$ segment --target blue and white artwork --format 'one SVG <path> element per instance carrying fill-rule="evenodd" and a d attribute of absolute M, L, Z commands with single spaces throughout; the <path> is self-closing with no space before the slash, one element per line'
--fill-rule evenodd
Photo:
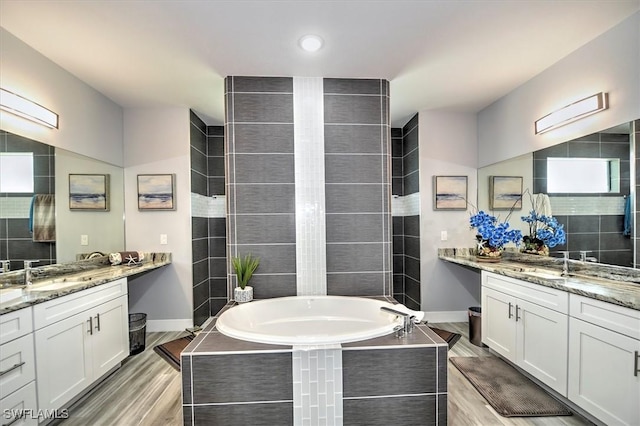
<path fill-rule="evenodd" d="M 523 178 L 519 176 L 491 176 L 491 209 L 501 209 L 505 210 L 518 209 L 522 209 L 522 192 Z"/>
<path fill-rule="evenodd" d="M 467 176 L 434 176 L 434 209 L 439 210 L 466 210 L 467 206 Z"/>
<path fill-rule="evenodd" d="M 98 210 L 105 211 L 109 210 L 108 189 L 108 179 L 109 175 L 89 174 L 69 174 L 69 208 L 72 210 Z"/>
<path fill-rule="evenodd" d="M 139 210 L 175 210 L 174 189 L 174 174 L 154 174 L 152 175 L 138 175 L 138 206 Z"/>

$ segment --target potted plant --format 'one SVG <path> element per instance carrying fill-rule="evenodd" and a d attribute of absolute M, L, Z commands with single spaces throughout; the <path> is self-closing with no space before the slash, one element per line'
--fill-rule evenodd
<path fill-rule="evenodd" d="M 477 259 L 483 261 L 499 261 L 503 252 L 505 244 L 512 242 L 518 245 L 522 239 L 522 235 L 520 230 L 509 229 L 509 222 L 501 222 L 494 216 L 488 214 L 483 211 L 479 211 L 478 213 L 470 217 L 470 222 L 471 228 L 476 228 L 477 250 Z"/>
<path fill-rule="evenodd" d="M 243 257 L 232 257 L 232 264 L 237 277 L 237 285 L 234 289 L 234 300 L 238 303 L 250 302 L 253 298 L 253 288 L 247 285 L 260 263 L 260 259 L 252 256 L 251 254 L 248 254 Z"/>
<path fill-rule="evenodd" d="M 566 243 L 566 235 L 562 224 L 558 223 L 557 219 L 551 216 L 541 215 L 534 208 L 528 216 L 522 216 L 521 219 L 529 225 L 529 235 L 524 235 L 523 240 L 524 244 L 522 252 L 527 253 L 548 256 L 550 248 Z"/>

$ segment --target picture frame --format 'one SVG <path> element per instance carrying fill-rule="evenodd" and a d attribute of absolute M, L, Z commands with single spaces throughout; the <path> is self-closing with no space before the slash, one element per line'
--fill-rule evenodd
<path fill-rule="evenodd" d="M 489 188 L 490 204 L 490 210 L 522 210 L 523 178 L 522 176 L 490 176 Z"/>
<path fill-rule="evenodd" d="M 109 211 L 110 207 L 109 185 L 110 175 L 106 174 L 69 174 L 69 209 L 76 211 Z"/>
<path fill-rule="evenodd" d="M 433 176 L 433 210 L 467 210 L 468 181 L 468 176 Z"/>
<path fill-rule="evenodd" d="M 138 174 L 137 179 L 138 211 L 166 211 L 176 210 L 175 189 L 175 174 Z"/>

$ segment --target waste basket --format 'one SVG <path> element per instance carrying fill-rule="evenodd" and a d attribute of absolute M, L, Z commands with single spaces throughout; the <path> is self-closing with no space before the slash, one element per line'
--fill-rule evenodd
<path fill-rule="evenodd" d="M 133 313 L 129 315 L 129 337 L 130 355 L 135 355 L 144 351 L 145 350 L 146 336 L 146 323 L 147 313 Z"/>
<path fill-rule="evenodd" d="M 481 307 L 469 307 L 468 313 L 469 321 L 469 339 L 472 344 L 482 347 L 483 346 L 482 342 L 481 321 Z"/>

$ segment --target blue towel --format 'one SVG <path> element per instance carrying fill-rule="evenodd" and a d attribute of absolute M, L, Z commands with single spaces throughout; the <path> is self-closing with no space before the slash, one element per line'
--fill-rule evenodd
<path fill-rule="evenodd" d="M 624 223 L 623 236 L 631 236 L 632 219 L 631 202 L 631 195 L 626 196 L 624 212 Z"/>

